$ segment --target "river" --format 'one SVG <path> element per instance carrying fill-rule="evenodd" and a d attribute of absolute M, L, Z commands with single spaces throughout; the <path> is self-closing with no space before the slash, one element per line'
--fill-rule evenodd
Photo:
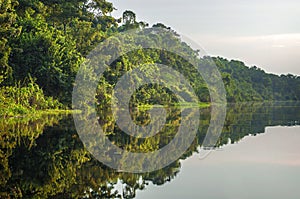
<path fill-rule="evenodd" d="M 200 109 L 200 123 L 197 135 L 188 150 L 179 158 L 165 168 L 149 173 L 133 173 L 119 172 L 106 166 L 95 158 L 86 148 L 75 128 L 72 115 L 46 115 L 40 118 L 20 118 L 0 119 L 0 158 L 0 198 L 146 198 L 203 198 L 212 199 L 223 198 L 227 199 L 238 198 L 262 198 L 266 199 L 283 198 L 300 198 L 300 191 L 297 187 L 300 183 L 300 103 L 243 103 L 228 105 L 224 127 L 215 147 L 206 149 L 207 155 L 202 157 L 198 152 L 202 150 L 201 146 L 208 128 L 210 119 L 210 108 Z M 158 134 L 148 140 L 139 140 L 123 135 L 110 117 L 111 113 L 99 113 L 99 120 L 109 138 L 112 142 L 126 150 L 147 152 L 152 151 L 167 144 L 174 136 L 179 119 L 176 110 L 169 112 L 173 121 L 169 123 L 169 128 L 165 128 L 166 133 Z M 133 117 L 143 125 L 143 120 L 148 120 L 148 116 L 141 113 Z"/>

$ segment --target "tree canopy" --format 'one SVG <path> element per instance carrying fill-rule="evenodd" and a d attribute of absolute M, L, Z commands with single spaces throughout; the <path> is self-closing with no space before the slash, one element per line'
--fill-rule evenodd
<path fill-rule="evenodd" d="M 27 84 L 30 78 L 34 80 L 47 96 L 51 96 L 68 106 L 70 106 L 73 87 L 76 73 L 88 54 L 99 44 L 111 35 L 120 32 L 132 29 L 145 29 L 150 25 L 145 22 L 138 21 L 134 12 L 126 10 L 120 18 L 111 17 L 111 13 L 115 9 L 111 3 L 104 0 L 57 0 L 53 1 L 45 0 L 0 0 L 0 86 L 13 86 L 20 82 Z M 221 73 L 227 93 L 228 102 L 249 101 L 295 101 L 300 99 L 299 77 L 290 74 L 278 76 L 266 73 L 257 67 L 247 67 L 242 62 L 233 60 L 229 61 L 220 57 L 213 58 L 214 63 L 210 62 L 211 57 L 197 58 L 198 52 L 182 42 L 178 34 L 171 28 L 161 23 L 156 23 L 153 27 L 161 28 L 172 34 L 168 39 L 152 34 L 150 38 L 146 38 L 147 42 L 157 42 L 163 45 L 172 44 L 175 49 L 177 45 L 185 46 L 185 53 L 192 55 L 202 64 L 216 64 Z M 159 63 L 170 65 L 184 75 L 190 82 L 200 101 L 209 102 L 210 98 L 208 89 L 200 74 L 196 71 L 186 62 L 176 55 L 163 50 L 151 49 L 142 49 L 137 52 L 131 52 L 119 58 L 110 65 L 110 69 L 105 73 L 103 81 L 98 90 L 98 99 L 103 102 L 108 101 L 111 97 L 111 91 L 117 81 L 125 72 L 130 70 L 140 63 Z M 163 92 L 158 94 L 156 85 L 148 85 L 137 93 L 140 97 L 133 97 L 136 103 L 147 98 L 152 95 L 169 100 L 173 98 Z"/>

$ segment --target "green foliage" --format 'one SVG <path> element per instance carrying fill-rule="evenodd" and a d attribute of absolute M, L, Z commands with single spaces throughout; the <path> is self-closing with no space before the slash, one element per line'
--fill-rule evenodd
<path fill-rule="evenodd" d="M 250 68 L 246 66 L 243 62 L 233 60 L 229 61 L 223 58 L 218 57 L 213 59 L 214 60 L 222 74 L 223 80 L 227 91 L 227 95 L 228 101 L 232 102 L 245 101 L 300 101 L 300 77 L 291 74 L 278 76 L 273 74 L 268 74 L 261 69 L 255 66 Z"/>
<path fill-rule="evenodd" d="M 57 99 L 65 105 L 70 106 L 75 77 L 78 70 L 85 58 L 99 43 L 115 33 L 135 28 L 144 30 L 149 24 L 137 21 L 135 13 L 128 10 L 124 12 L 122 18 L 116 19 L 109 14 L 115 9 L 112 4 L 104 0 L 57 0 L 53 1 L 47 0 L 0 0 L 0 84 L 4 86 L 2 90 L 14 87 L 19 82 L 24 82 L 29 77 L 34 77 L 36 83 L 46 96 L 50 96 Z M 248 68 L 240 61 L 230 61 L 220 58 L 213 58 L 213 62 L 210 57 L 198 58 L 198 51 L 193 49 L 183 42 L 175 31 L 161 23 L 157 23 L 152 27 L 158 27 L 165 30 L 164 36 L 153 33 L 147 37 L 140 35 L 140 39 L 149 43 L 172 49 L 184 48 L 184 53 L 193 59 L 195 63 L 208 66 L 204 73 L 210 74 L 209 68 L 215 63 L 220 70 L 227 93 L 228 102 L 249 101 L 300 100 L 300 94 L 299 77 L 291 75 L 285 75 L 279 76 L 268 74 L 256 67 Z M 207 86 L 198 71 L 180 56 L 163 50 L 153 49 L 140 49 L 122 56 L 111 64 L 101 80 L 97 90 L 97 99 L 100 107 L 111 101 L 112 90 L 119 78 L 127 72 L 142 64 L 152 64 L 156 63 L 171 66 L 183 75 L 190 83 L 200 102 L 210 102 L 210 94 Z M 164 88 L 153 85 L 147 85 L 132 97 L 132 106 L 140 106 L 144 103 L 158 103 L 165 102 L 176 103 L 171 93 Z M 118 44 L 104 47 L 115 52 L 121 52 L 125 49 L 119 49 Z M 25 110 L 15 105 L 14 112 L 21 113 Z M 215 79 L 215 74 L 211 74 L 211 80 Z M 130 41 L 134 38 L 126 38 Z M 209 91 L 217 90 L 213 88 Z M 124 43 L 127 41 L 118 41 Z"/>
<path fill-rule="evenodd" d="M 45 97 L 42 89 L 35 83 L 32 80 L 27 86 L 23 86 L 19 83 L 14 86 L 5 86 L 0 89 L 0 116 L 5 116 L 3 117 L 11 116 L 27 114 L 31 114 L 37 110 L 54 109 L 62 108 L 64 106 L 56 100 L 51 97 Z"/>
<path fill-rule="evenodd" d="M 74 18 L 70 23 L 69 35 L 76 41 L 76 50 L 82 55 L 86 56 L 95 46 L 97 44 L 101 41 L 102 41 L 106 34 L 100 29 L 102 28 L 101 24 L 97 24 L 94 28 L 94 24 L 93 22 L 80 20 L 78 18 Z"/>
<path fill-rule="evenodd" d="M 15 82 L 22 81 L 29 77 L 35 78 L 37 83 L 47 96 L 51 96 L 70 106 L 72 89 L 77 70 L 84 59 L 83 56 L 87 55 L 93 47 L 103 40 L 107 30 L 116 25 L 115 18 L 106 15 L 113 10 L 112 4 L 102 0 L 89 1 L 85 0 L 52 1 L 44 0 L 40 1 L 32 0 L 19 0 L 14 4 L 7 1 L 1 7 L 3 14 L 3 24 L 1 21 L 1 26 L 9 28 L 11 24 L 5 23 L 5 21 L 14 22 L 14 27 L 20 30 L 18 35 L 9 34 L 3 30 L 9 38 L 3 37 L 0 42 L 1 52 L 3 51 L 1 59 L 1 68 L 0 84 L 3 79 L 10 71 L 11 77 L 9 80 L 5 81 L 5 85 L 9 85 L 13 86 Z M 8 13 L 11 18 L 4 18 Z"/>
<path fill-rule="evenodd" d="M 22 31 L 19 37 L 11 42 L 14 50 L 10 58 L 10 64 L 13 68 L 13 76 L 16 81 L 21 81 L 25 79 L 29 76 L 36 78 L 37 84 L 44 90 L 46 94 L 57 98 L 66 103 L 70 102 L 70 99 L 72 87 L 72 82 L 75 77 L 77 69 L 80 64 L 82 59 L 80 55 L 76 50 L 75 42 L 66 36 L 60 31 L 48 26 L 44 18 L 40 14 L 34 15 L 34 11 L 30 9 L 25 11 L 25 16 L 18 19 L 18 25 L 22 27 Z"/>
<path fill-rule="evenodd" d="M 123 25 L 118 28 L 118 31 L 122 32 L 130 29 L 136 29 L 148 27 L 148 23 L 142 22 L 144 21 L 137 22 L 136 19 L 136 15 L 133 11 L 127 10 L 123 12 L 122 19 Z"/>
<path fill-rule="evenodd" d="M 18 35 L 19 29 L 14 27 L 14 25 L 16 18 L 15 8 L 18 4 L 18 2 L 14 0 L 0 0 L 0 85 L 10 74 L 11 76 L 12 69 L 9 65 L 8 61 L 10 53 L 11 53 L 11 48 L 8 41 Z"/>

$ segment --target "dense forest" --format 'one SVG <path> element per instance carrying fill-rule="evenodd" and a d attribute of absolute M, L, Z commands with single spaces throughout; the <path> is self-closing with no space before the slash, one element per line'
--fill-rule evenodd
<path fill-rule="evenodd" d="M 120 18 L 115 18 L 110 15 L 115 9 L 112 4 L 104 0 L 58 0 L 54 1 L 46 0 L 0 0 L 0 104 L 1 108 L 0 115 L 8 115 L 21 114 L 40 109 L 58 109 L 71 107 L 72 92 L 77 71 L 91 50 L 103 41 L 116 33 L 132 29 L 145 29 L 149 27 L 148 23 L 136 21 L 135 13 L 126 10 Z M 291 74 L 278 76 L 271 74 L 267 74 L 262 70 L 256 67 L 249 68 L 239 61 L 229 61 L 220 57 L 214 58 L 207 57 L 197 60 L 201 63 L 207 63 L 212 59 L 221 72 L 227 95 L 228 102 L 251 101 L 293 101 L 300 100 L 300 78 Z M 129 53 L 113 62 L 101 81 L 97 90 L 97 99 L 104 104 L 111 99 L 111 91 L 117 81 L 125 72 L 133 69 L 138 63 L 162 63 L 170 65 L 188 78 L 197 96 L 201 102 L 210 102 L 209 92 L 206 85 L 199 74 L 189 66 L 186 62 L 176 55 L 156 49 L 148 49 Z M 165 101 L 174 101 L 174 98 L 166 88 L 158 89 L 159 85 L 153 84 L 140 88 L 132 99 L 134 103 L 144 102 L 151 103 L 160 103 L 157 99 Z M 149 41 L 160 40 L 160 43 L 171 42 L 175 45 L 186 45 L 186 53 L 197 57 L 197 52 L 182 42 L 179 35 L 169 27 L 159 23 L 152 26 L 163 28 L 170 36 L 167 42 L 164 38 L 150 37 Z"/>
<path fill-rule="evenodd" d="M 300 77 L 291 74 L 283 75 L 268 74 L 261 69 L 255 66 L 249 68 L 242 62 L 234 60 L 229 61 L 223 58 L 217 57 L 219 58 L 213 58 L 218 67 L 222 73 L 224 83 L 226 87 L 228 101 L 232 102 L 245 101 L 296 101 L 300 100 Z"/>

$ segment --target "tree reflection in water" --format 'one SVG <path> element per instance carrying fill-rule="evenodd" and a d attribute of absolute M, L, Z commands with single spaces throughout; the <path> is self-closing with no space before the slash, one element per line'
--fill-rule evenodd
<path fill-rule="evenodd" d="M 173 180 L 180 171 L 181 166 L 180 159 L 186 159 L 199 150 L 209 125 L 210 117 L 210 108 L 201 109 L 200 124 L 197 136 L 192 144 L 182 157 L 165 168 L 151 173 L 136 174 L 117 172 L 98 162 L 84 147 L 77 133 L 71 116 L 45 116 L 37 119 L 25 118 L 0 119 L 0 198 L 49 198 L 134 198 L 137 190 L 144 190 L 149 183 L 157 185 L 162 185 Z M 291 126 L 300 124 L 300 104 L 286 103 L 252 104 L 228 104 L 226 120 L 223 130 L 216 147 L 221 147 L 226 144 L 236 143 L 244 137 L 250 134 L 264 133 L 265 127 L 278 125 Z M 108 137 L 111 141 L 121 148 L 132 151 L 146 152 L 156 150 L 164 146 L 173 138 L 180 123 L 180 114 L 176 108 L 169 108 L 166 127 L 158 134 L 150 138 L 139 139 L 123 134 L 111 119 L 111 112 L 107 111 L 99 113 L 99 121 Z M 132 118 L 139 124 L 146 124 L 149 119 L 146 111 L 132 111 Z M 117 186 L 121 183 L 121 189 Z"/>

